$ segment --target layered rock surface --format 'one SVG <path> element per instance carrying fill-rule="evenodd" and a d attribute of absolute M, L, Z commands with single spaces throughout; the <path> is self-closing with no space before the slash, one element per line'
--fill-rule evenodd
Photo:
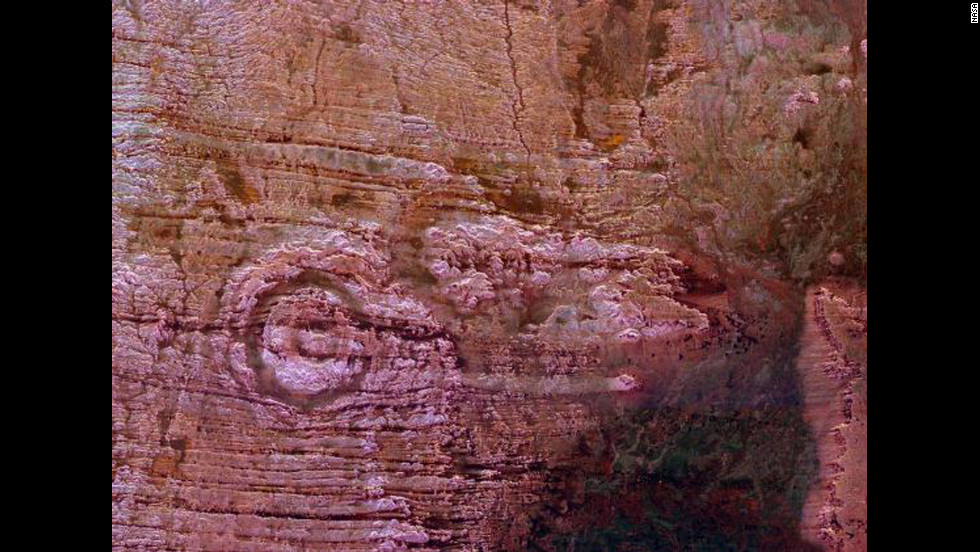
<path fill-rule="evenodd" d="M 172 0 L 112 4 L 112 548 L 132 550 L 787 550 L 866 549 L 866 9 L 862 2 L 306 2 L 199 2 Z"/>
<path fill-rule="evenodd" d="M 806 298 L 806 313 L 800 355 L 797 361 L 806 402 L 806 417 L 816 441 L 820 468 L 819 483 L 813 487 L 804 508 L 804 527 L 812 540 L 823 543 L 831 550 L 866 549 L 867 491 L 867 293 L 848 282 L 830 281 L 808 290 Z"/>

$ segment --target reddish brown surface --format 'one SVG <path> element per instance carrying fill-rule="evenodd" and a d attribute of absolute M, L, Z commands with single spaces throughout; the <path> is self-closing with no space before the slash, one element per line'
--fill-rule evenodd
<path fill-rule="evenodd" d="M 112 547 L 121 550 L 846 550 L 866 548 L 866 267 L 866 9 L 864 3 L 682 0 L 519 2 L 211 2 L 126 0 L 112 4 Z"/>
<path fill-rule="evenodd" d="M 867 550 L 867 295 L 852 283 L 831 281 L 808 289 L 805 320 L 797 366 L 800 373 L 806 401 L 805 416 L 816 440 L 820 469 L 818 482 L 808 496 L 803 515 L 805 532 L 812 541 L 824 543 L 830 550 Z"/>

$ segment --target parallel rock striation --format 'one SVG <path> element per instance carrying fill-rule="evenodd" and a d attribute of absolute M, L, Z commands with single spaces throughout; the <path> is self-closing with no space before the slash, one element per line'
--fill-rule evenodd
<path fill-rule="evenodd" d="M 605 2 L 207 2 L 149 0 L 112 3 L 112 541 L 118 550 L 866 550 L 866 5 L 861 2 L 648 0 Z"/>

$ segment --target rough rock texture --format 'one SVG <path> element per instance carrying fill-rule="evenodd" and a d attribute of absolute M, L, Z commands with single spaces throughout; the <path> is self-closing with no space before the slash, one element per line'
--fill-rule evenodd
<path fill-rule="evenodd" d="M 859 0 L 734 2 L 727 0 L 377 2 L 129 0 L 112 3 L 112 537 L 116 550 L 866 550 L 867 4 Z"/>
<path fill-rule="evenodd" d="M 848 282 L 831 281 L 807 290 L 804 328 L 801 337 L 801 350 L 797 362 L 806 401 L 806 418 L 816 440 L 820 467 L 819 484 L 811 491 L 804 509 L 804 526 L 811 539 L 825 543 L 830 550 L 866 549 L 867 497 L 867 293 Z"/>

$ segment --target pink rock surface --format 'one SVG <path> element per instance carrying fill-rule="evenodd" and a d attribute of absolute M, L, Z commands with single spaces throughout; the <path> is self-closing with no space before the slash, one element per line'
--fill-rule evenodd
<path fill-rule="evenodd" d="M 112 3 L 112 547 L 119 550 L 691 550 L 701 546 L 763 550 L 866 549 L 866 289 L 866 4 L 849 0 L 821 2 L 661 0 L 562 2 L 203 2 L 149 0 Z"/>

